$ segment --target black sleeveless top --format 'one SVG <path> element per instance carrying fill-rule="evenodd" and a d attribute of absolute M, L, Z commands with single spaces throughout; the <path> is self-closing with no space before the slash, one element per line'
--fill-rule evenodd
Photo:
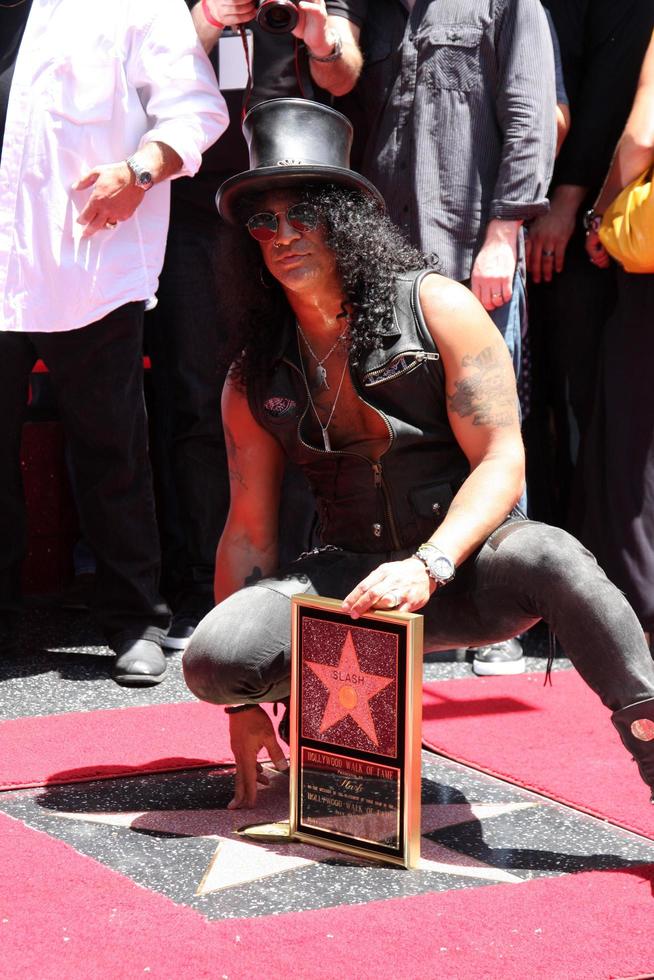
<path fill-rule="evenodd" d="M 388 446 L 378 462 L 348 450 L 329 451 L 311 445 L 303 439 L 303 421 L 309 406 L 294 326 L 287 323 L 271 375 L 248 386 L 248 401 L 256 421 L 276 438 L 289 458 L 302 468 L 317 498 L 321 541 L 355 552 L 376 553 L 412 548 L 429 537 L 446 514 L 453 496 L 469 472 L 469 464 L 453 433 L 447 416 L 444 372 L 440 357 L 423 317 L 419 301 L 420 285 L 427 271 L 398 275 L 393 327 L 387 332 L 382 348 L 368 353 L 359 364 L 349 366 L 356 393 L 385 420 L 389 435 Z"/>

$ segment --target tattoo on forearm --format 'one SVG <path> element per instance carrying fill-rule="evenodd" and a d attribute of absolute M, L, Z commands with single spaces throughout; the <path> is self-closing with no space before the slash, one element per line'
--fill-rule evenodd
<path fill-rule="evenodd" d="M 237 461 L 237 444 L 231 431 L 226 427 L 224 427 L 224 434 L 228 463 L 228 468 L 230 480 L 239 483 L 242 487 L 246 487 L 245 479 L 239 469 Z"/>
<path fill-rule="evenodd" d="M 487 347 L 476 356 L 466 355 L 462 361 L 463 368 L 472 368 L 475 373 L 455 382 L 455 391 L 453 395 L 447 395 L 450 410 L 464 418 L 470 417 L 473 425 L 503 427 L 514 424 L 517 418 L 517 404 L 515 386 L 508 382 L 505 368 L 493 347 Z"/>
<path fill-rule="evenodd" d="M 244 582 L 244 587 L 255 583 L 263 578 L 263 574 L 261 568 L 255 565 L 250 574 L 245 577 Z"/>

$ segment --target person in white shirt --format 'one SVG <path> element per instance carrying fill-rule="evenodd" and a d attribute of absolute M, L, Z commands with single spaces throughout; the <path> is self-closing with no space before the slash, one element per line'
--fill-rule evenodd
<path fill-rule="evenodd" d="M 167 668 L 160 644 L 170 613 L 158 594 L 159 550 L 148 456 L 142 377 L 143 304 L 155 294 L 164 253 L 169 209 L 169 178 L 196 173 L 203 153 L 227 126 L 226 107 L 183 0 L 23 0 L 1 1 L 0 19 L 0 471 L 0 649 L 11 645 L 19 604 L 19 576 L 26 532 L 18 456 L 30 369 L 38 358 L 44 359 L 51 376 L 72 459 L 82 529 L 98 560 L 95 613 L 116 656 L 112 676 L 121 685 L 150 685 L 161 681 Z"/>

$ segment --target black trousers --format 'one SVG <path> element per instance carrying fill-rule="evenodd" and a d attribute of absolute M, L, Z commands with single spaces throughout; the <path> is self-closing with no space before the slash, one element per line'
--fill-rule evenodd
<path fill-rule="evenodd" d="M 22 426 L 28 394 L 29 374 L 37 358 L 43 358 L 49 370 L 73 466 L 81 528 L 97 559 L 98 567 L 94 610 L 110 644 L 128 636 L 159 639 L 167 626 L 170 613 L 158 593 L 160 558 L 148 451 L 142 363 L 143 303 L 129 303 L 84 328 L 59 333 L 0 333 L 0 566 L 0 619 L 9 623 L 20 607 L 20 568 L 25 549 L 26 521 L 19 458 Z"/>
<path fill-rule="evenodd" d="M 570 510 L 578 441 L 587 429 L 592 411 L 603 325 L 615 305 L 615 270 L 600 270 L 591 265 L 585 252 L 583 230 L 579 228 L 567 247 L 564 271 L 555 275 L 551 283 L 529 284 L 529 334 L 531 357 L 531 409 L 523 427 L 527 458 L 527 478 L 529 515 L 535 519 L 572 529 Z"/>
<path fill-rule="evenodd" d="M 644 629 L 654 631 L 654 399 L 652 395 L 652 322 L 654 318 L 654 275 L 626 273 L 620 269 L 617 273 L 618 300 L 612 315 L 604 325 L 593 411 L 581 445 L 573 513 L 575 533 L 593 552 L 613 582 L 622 590 L 633 607 Z"/>
<path fill-rule="evenodd" d="M 230 314 L 227 307 L 233 263 L 230 258 L 231 230 L 218 221 L 188 222 L 174 214 L 169 231 L 156 308 L 145 316 L 146 348 L 153 365 L 147 393 L 151 427 L 151 448 L 163 559 L 162 589 L 175 605 L 195 606 L 202 616 L 213 606 L 213 578 L 216 548 L 229 508 L 229 485 L 225 444 L 221 418 L 221 393 L 227 371 L 223 353 L 230 326 Z"/>

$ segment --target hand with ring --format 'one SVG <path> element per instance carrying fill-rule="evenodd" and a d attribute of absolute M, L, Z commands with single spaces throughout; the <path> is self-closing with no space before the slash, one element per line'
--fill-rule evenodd
<path fill-rule="evenodd" d="M 350 614 L 353 620 L 373 609 L 380 610 L 396 609 L 401 612 L 415 612 L 427 604 L 437 584 L 428 576 L 424 563 L 412 556 L 406 559 L 382 564 L 361 581 L 343 601 L 343 611 Z"/>
<path fill-rule="evenodd" d="M 519 223 L 502 221 L 493 219 L 489 224 L 485 241 L 475 259 L 471 272 L 470 286 L 471 290 L 487 311 L 492 312 L 510 301 L 513 291 L 513 284 L 517 261 L 517 239 Z"/>
<path fill-rule="evenodd" d="M 144 190 L 136 185 L 130 170 L 125 161 L 116 164 L 99 165 L 88 171 L 73 185 L 73 192 L 91 191 L 77 219 L 77 223 L 83 226 L 82 238 L 88 238 L 100 231 L 113 229 L 119 221 L 128 221 L 145 196 Z"/>
<path fill-rule="evenodd" d="M 563 271 L 566 249 L 575 227 L 575 212 L 566 204 L 562 205 L 554 199 L 550 212 L 532 220 L 529 225 L 526 240 L 526 262 L 528 271 L 534 283 L 551 282 L 555 274 Z"/>

